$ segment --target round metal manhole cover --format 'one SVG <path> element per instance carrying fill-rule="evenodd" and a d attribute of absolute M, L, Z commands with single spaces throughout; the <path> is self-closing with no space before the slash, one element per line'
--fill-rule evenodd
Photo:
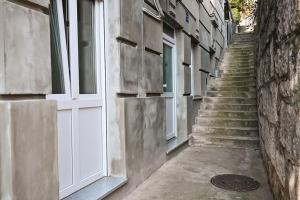
<path fill-rule="evenodd" d="M 257 189 L 260 187 L 260 183 L 252 178 L 245 176 L 233 174 L 222 174 L 224 175 L 219 175 L 214 177 L 211 179 L 211 183 L 215 186 L 219 188 L 231 191 L 244 192 L 252 191 Z"/>

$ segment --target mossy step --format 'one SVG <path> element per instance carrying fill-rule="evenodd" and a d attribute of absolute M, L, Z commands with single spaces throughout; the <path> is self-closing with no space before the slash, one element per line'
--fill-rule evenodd
<path fill-rule="evenodd" d="M 223 137 L 227 136 L 232 137 L 258 137 L 258 130 L 253 129 L 249 128 L 245 128 L 241 127 L 239 129 L 235 128 L 221 128 L 223 127 L 215 128 L 210 128 L 202 126 L 203 127 L 198 126 L 194 126 L 193 130 L 193 135 L 198 137 L 203 136 L 208 136 L 206 135 L 213 136 L 219 136 Z"/>
<path fill-rule="evenodd" d="M 256 71 L 252 70 L 246 70 L 248 71 L 233 72 L 231 72 L 225 71 L 223 75 L 226 76 L 256 76 Z"/>
<path fill-rule="evenodd" d="M 223 86 L 227 87 L 232 86 L 256 86 L 256 82 L 251 80 L 252 81 L 225 81 L 217 79 L 215 80 L 212 82 L 211 81 L 211 85 L 216 86 Z"/>
<path fill-rule="evenodd" d="M 230 102 L 226 103 L 206 103 L 202 105 L 201 104 L 201 109 L 212 110 L 224 110 L 241 111 L 257 111 L 257 105 L 255 104 L 233 104 Z"/>
<path fill-rule="evenodd" d="M 256 119 L 257 121 L 257 111 L 241 111 L 223 110 L 199 110 L 198 118 L 199 117 L 215 118 L 219 118 L 244 119 Z"/>
<path fill-rule="evenodd" d="M 226 74 L 228 73 L 224 74 L 220 77 L 225 78 L 230 78 L 234 77 L 232 78 L 239 77 L 250 78 L 255 77 L 256 79 L 256 74 L 253 73 L 249 74 L 251 73 L 247 74 Z"/>
<path fill-rule="evenodd" d="M 227 56 L 227 59 L 226 57 L 225 62 L 228 61 L 242 61 L 247 62 L 251 61 L 253 62 L 255 61 L 254 57 L 246 56 L 242 56 L 238 57 L 234 56 Z"/>
<path fill-rule="evenodd" d="M 258 135 L 258 129 L 257 127 L 253 128 L 243 127 L 230 127 L 212 126 L 208 127 L 196 125 L 194 125 L 192 130 L 194 134 L 200 136 L 204 134 L 218 135 L 225 136 L 253 136 L 253 137 Z"/>
<path fill-rule="evenodd" d="M 192 135 L 189 142 L 190 145 L 196 147 L 203 146 L 222 147 L 238 148 L 255 149 L 259 149 L 259 139 L 256 137 L 231 137 L 227 136 L 223 137 L 219 136 L 203 136 L 197 137 L 192 134 Z"/>
<path fill-rule="evenodd" d="M 217 126 L 232 127 L 256 127 L 258 126 L 258 122 L 257 119 L 242 119 L 224 118 L 214 118 L 200 117 L 196 117 L 196 125 L 203 126 L 214 126 L 219 125 Z"/>
<path fill-rule="evenodd" d="M 229 60 L 225 62 L 223 62 L 229 65 L 236 64 L 242 64 L 240 65 L 244 64 L 248 64 L 250 63 L 254 64 L 254 60 L 250 61 L 252 60 Z"/>
<path fill-rule="evenodd" d="M 228 73 L 223 73 L 221 77 L 225 77 L 223 78 L 228 77 L 256 77 L 257 75 L 257 74 L 253 72 L 243 73 L 230 73 L 226 72 Z"/>
<path fill-rule="evenodd" d="M 227 59 L 251 59 L 255 60 L 255 57 L 253 53 L 244 54 L 230 53 L 228 52 L 224 54 L 225 61 Z M 236 54 L 238 55 L 233 55 Z"/>
<path fill-rule="evenodd" d="M 242 98 L 226 97 L 204 97 L 203 100 L 204 103 L 229 103 L 229 102 L 233 104 L 251 104 L 256 105 L 257 101 L 257 99 L 255 98 Z"/>
<path fill-rule="evenodd" d="M 247 77 L 243 76 L 225 76 L 219 79 L 222 81 L 251 81 L 256 82 L 256 76 L 247 76 L 249 77 L 245 76 Z"/>
<path fill-rule="evenodd" d="M 244 56 L 251 55 L 253 56 L 254 54 L 253 50 L 248 49 L 244 49 L 238 48 L 240 49 L 234 48 L 230 48 L 228 49 L 226 54 L 228 55 L 228 54 L 236 56 L 242 56 L 240 55 Z"/>
<path fill-rule="evenodd" d="M 254 86 L 215 86 L 211 85 L 209 88 L 210 91 L 241 91 L 256 92 L 256 87 Z"/>
<path fill-rule="evenodd" d="M 236 65 L 238 64 L 234 65 L 236 64 L 228 64 L 224 65 L 221 65 L 220 69 L 224 69 L 237 70 L 252 70 L 256 69 L 254 65 L 255 64 L 249 64 L 241 65 L 243 64 Z"/>
<path fill-rule="evenodd" d="M 257 96 L 256 92 L 247 92 L 231 91 L 207 91 L 207 96 L 210 97 L 232 97 L 249 98 L 256 98 Z"/>
<path fill-rule="evenodd" d="M 242 69 L 233 70 L 227 69 L 223 70 L 225 69 L 221 70 L 223 71 L 224 75 L 227 74 L 232 76 L 245 75 L 256 75 L 256 70 L 252 69 L 240 70 Z"/>

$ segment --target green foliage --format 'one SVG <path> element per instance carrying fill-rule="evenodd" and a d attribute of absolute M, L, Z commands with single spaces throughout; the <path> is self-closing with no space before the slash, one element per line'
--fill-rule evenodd
<path fill-rule="evenodd" d="M 238 22 L 236 23 L 240 22 L 241 18 L 240 10 L 237 8 L 232 8 L 232 14 L 235 22 Z"/>
<path fill-rule="evenodd" d="M 229 1 L 230 3 L 231 8 L 235 8 L 239 10 L 241 10 L 242 5 L 244 0 L 231 0 Z"/>
<path fill-rule="evenodd" d="M 240 22 L 241 18 L 241 12 L 244 12 L 251 9 L 253 6 L 255 1 L 253 0 L 229 0 L 230 5 L 232 10 L 233 17 L 236 22 Z"/>

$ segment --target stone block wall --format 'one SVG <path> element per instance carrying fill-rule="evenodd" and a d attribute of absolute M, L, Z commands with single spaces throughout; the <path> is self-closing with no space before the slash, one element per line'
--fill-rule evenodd
<path fill-rule="evenodd" d="M 263 157 L 275 198 L 279 200 L 298 200 L 300 196 L 300 134 L 299 111 L 297 93 L 299 89 L 300 46 L 299 23 L 299 2 L 296 0 L 268 0 L 270 1 L 260 0 L 257 13 L 257 25 L 256 30 L 257 36 L 256 40 L 257 45 L 256 50 L 257 79 L 258 99 L 259 130 Z"/>
<path fill-rule="evenodd" d="M 13 1 L 0 0 L 0 24 L 1 28 L 0 33 L 0 200 L 14 200 L 18 199 L 27 200 L 55 200 L 59 198 L 58 165 L 57 122 L 56 114 L 57 107 L 55 102 L 46 100 L 46 95 L 51 93 L 52 89 L 51 70 L 50 35 L 50 28 L 48 12 L 49 0 Z"/>

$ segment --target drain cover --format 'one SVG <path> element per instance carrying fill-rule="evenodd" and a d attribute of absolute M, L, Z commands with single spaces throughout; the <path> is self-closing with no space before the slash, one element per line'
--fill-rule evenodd
<path fill-rule="evenodd" d="M 246 192 L 255 190 L 259 188 L 260 184 L 259 182 L 249 177 L 245 176 L 238 175 L 234 174 L 222 174 L 224 175 L 219 175 L 212 178 L 211 181 L 212 184 L 217 187 L 220 188 L 227 190 L 241 192 Z"/>

